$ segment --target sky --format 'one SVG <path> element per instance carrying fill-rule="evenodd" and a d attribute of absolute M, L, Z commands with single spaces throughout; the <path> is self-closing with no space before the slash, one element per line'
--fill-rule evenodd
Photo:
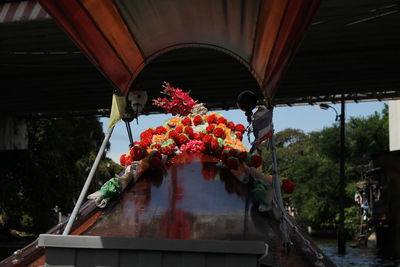
<path fill-rule="evenodd" d="M 275 131 L 280 131 L 287 128 L 293 128 L 300 129 L 307 133 L 313 131 L 317 131 L 330 126 L 335 122 L 336 113 L 333 109 L 321 110 L 318 105 L 309 106 L 275 107 L 273 120 Z M 125 123 L 119 122 L 116 126 L 110 139 L 111 146 L 107 156 L 118 163 L 120 155 L 128 152 L 129 139 L 126 128 Z M 131 124 L 132 133 L 134 141 L 139 140 L 139 136 L 141 132 L 149 128 L 154 128 L 163 124 L 164 121 L 172 117 L 170 114 L 157 114 L 155 115 L 143 115 L 139 117 L 138 124 L 134 120 Z M 366 117 L 382 110 L 386 101 L 380 102 L 370 102 L 350 103 L 346 104 L 346 108 L 345 112 L 347 121 L 351 117 Z M 230 110 L 228 111 L 217 111 L 222 115 L 236 124 L 240 123 L 247 126 L 247 121 L 243 111 L 239 110 Z M 99 120 L 103 123 L 103 131 L 107 131 L 108 118 L 104 117 Z M 340 104 L 330 105 L 335 108 L 340 115 Z M 246 147 L 250 148 L 246 135 L 243 139 Z M 252 137 L 251 141 L 255 140 Z"/>

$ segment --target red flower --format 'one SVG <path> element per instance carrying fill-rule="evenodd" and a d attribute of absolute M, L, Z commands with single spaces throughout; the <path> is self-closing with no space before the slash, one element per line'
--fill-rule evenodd
<path fill-rule="evenodd" d="M 217 119 L 217 124 L 223 123 L 221 124 L 227 124 L 227 120 L 223 117 L 221 117 Z"/>
<path fill-rule="evenodd" d="M 148 129 L 144 131 L 140 134 L 140 138 L 141 140 L 147 138 L 152 138 L 153 134 L 154 134 L 154 130 L 151 128 Z"/>
<path fill-rule="evenodd" d="M 238 124 L 235 126 L 235 130 L 241 132 L 241 133 L 245 132 L 246 129 L 245 126 L 241 125 L 243 124 Z"/>
<path fill-rule="evenodd" d="M 243 137 L 242 133 L 240 132 L 236 132 L 238 133 L 235 133 L 237 139 L 241 141 L 242 141 Z"/>
<path fill-rule="evenodd" d="M 182 124 L 186 126 L 190 126 L 192 123 L 191 119 L 189 117 L 185 117 L 181 122 Z"/>
<path fill-rule="evenodd" d="M 193 124 L 196 126 L 203 123 L 203 118 L 199 115 L 198 115 L 194 117 L 193 120 Z"/>
<path fill-rule="evenodd" d="M 144 148 L 146 148 L 152 144 L 152 139 L 150 138 L 144 138 L 146 139 L 142 139 L 140 143 L 140 146 Z"/>
<path fill-rule="evenodd" d="M 209 124 L 214 123 L 216 122 L 216 118 L 215 114 L 213 114 L 207 117 L 207 121 Z"/>
<path fill-rule="evenodd" d="M 231 130 L 235 130 L 235 124 L 231 121 L 230 120 L 227 124 L 227 127 L 231 129 Z"/>
<path fill-rule="evenodd" d="M 203 142 L 206 144 L 211 145 L 211 143 L 214 138 L 212 135 L 205 135 L 203 139 Z"/>
<path fill-rule="evenodd" d="M 158 150 L 158 152 L 161 148 L 161 144 L 157 143 L 152 143 L 150 147 L 151 148 L 155 150 Z"/>
<path fill-rule="evenodd" d="M 188 135 L 189 138 L 192 139 L 194 138 L 194 133 L 192 127 L 188 126 L 184 128 L 184 132 L 187 136 Z"/>
<path fill-rule="evenodd" d="M 230 145 L 225 145 L 223 148 L 223 150 L 230 150 L 234 148 Z"/>
<path fill-rule="evenodd" d="M 149 160 L 150 167 L 154 169 L 158 169 L 162 167 L 162 163 L 161 159 L 157 157 L 154 157 Z"/>
<path fill-rule="evenodd" d="M 225 138 L 225 131 L 221 128 L 218 127 L 214 129 L 213 134 L 217 137 L 219 137 L 223 139 Z"/>
<path fill-rule="evenodd" d="M 195 133 L 194 135 L 194 139 L 202 141 L 204 137 L 206 134 L 202 132 L 198 132 L 200 133 Z"/>
<path fill-rule="evenodd" d="M 125 166 L 125 162 L 126 162 L 125 158 L 125 154 L 122 154 L 120 157 L 120 164 L 123 166 Z"/>
<path fill-rule="evenodd" d="M 254 154 L 256 155 L 252 155 L 250 158 L 250 162 L 251 166 L 257 168 L 262 165 L 262 157 L 258 155 Z"/>
<path fill-rule="evenodd" d="M 141 147 L 137 146 L 134 146 L 130 151 L 130 155 L 133 161 L 137 161 L 143 159 L 145 155 L 144 152 Z"/>
<path fill-rule="evenodd" d="M 202 142 L 200 146 L 200 151 L 204 153 L 207 151 L 207 148 L 203 142 Z"/>
<path fill-rule="evenodd" d="M 155 134 L 160 135 L 165 134 L 167 131 L 165 127 L 161 126 L 157 127 L 155 130 Z"/>
<path fill-rule="evenodd" d="M 237 158 L 233 157 L 229 157 L 227 160 L 226 166 L 227 165 L 229 169 L 237 170 L 239 167 L 239 162 Z"/>
<path fill-rule="evenodd" d="M 161 150 L 160 150 L 162 154 L 167 155 L 167 156 L 172 155 L 173 151 L 174 150 L 170 147 L 172 146 L 165 146 L 161 147 Z"/>
<path fill-rule="evenodd" d="M 217 138 L 213 138 L 211 142 L 211 148 L 215 151 L 219 149 L 220 147 L 220 145 Z"/>
<path fill-rule="evenodd" d="M 132 164 L 132 159 L 129 157 L 125 157 L 125 166 L 128 166 Z"/>
<path fill-rule="evenodd" d="M 168 133 L 169 138 L 174 139 L 172 140 L 176 140 L 176 139 L 178 135 L 178 133 L 174 130 L 170 130 Z"/>
<path fill-rule="evenodd" d="M 187 143 L 189 141 L 188 137 L 184 134 L 179 134 L 177 138 L 177 143 L 180 145 Z"/>
<path fill-rule="evenodd" d="M 208 133 L 212 133 L 216 125 L 214 124 L 209 124 L 206 128 L 206 132 Z"/>
<path fill-rule="evenodd" d="M 291 194 L 294 192 L 295 188 L 295 183 L 288 179 L 283 179 L 282 182 L 281 189 L 284 193 Z"/>
<path fill-rule="evenodd" d="M 175 128 L 175 131 L 178 133 L 182 133 L 183 131 L 183 127 L 181 126 L 179 126 Z"/>

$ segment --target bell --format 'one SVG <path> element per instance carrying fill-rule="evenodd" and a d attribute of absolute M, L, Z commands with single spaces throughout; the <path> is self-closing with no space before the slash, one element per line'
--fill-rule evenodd
<path fill-rule="evenodd" d="M 245 115 L 247 116 L 247 121 L 248 119 L 249 123 L 251 122 L 252 110 L 256 107 L 257 103 L 257 98 L 254 92 L 247 90 L 242 92 L 238 95 L 237 102 L 237 106 L 243 111 L 245 111 Z"/>
<path fill-rule="evenodd" d="M 237 107 L 246 112 L 249 111 L 251 111 L 256 107 L 257 103 L 257 98 L 255 94 L 251 91 L 247 90 L 242 92 L 238 95 L 237 102 Z"/>

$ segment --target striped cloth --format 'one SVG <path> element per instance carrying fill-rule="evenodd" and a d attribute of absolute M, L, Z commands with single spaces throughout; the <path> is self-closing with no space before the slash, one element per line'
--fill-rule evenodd
<path fill-rule="evenodd" d="M 267 109 L 260 109 L 254 114 L 253 127 L 253 131 L 255 138 L 254 144 L 256 145 L 257 149 L 259 149 L 260 144 L 272 136 L 273 131 L 271 130 L 273 129 L 272 124 L 272 111 L 271 111 Z"/>
<path fill-rule="evenodd" d="M 49 15 L 36 0 L 30 1 L 13 2 L 5 3 L 0 3 L 0 23 L 18 22 L 22 21 L 39 20 L 49 19 L 50 17 Z"/>

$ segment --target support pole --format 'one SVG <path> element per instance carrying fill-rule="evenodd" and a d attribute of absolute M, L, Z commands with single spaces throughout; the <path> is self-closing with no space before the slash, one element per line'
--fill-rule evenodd
<path fill-rule="evenodd" d="M 82 189 L 76 204 L 70 216 L 67 224 L 64 230 L 62 235 L 68 235 L 75 220 L 83 201 L 86 195 L 90 185 L 100 161 L 109 140 L 113 131 L 114 127 L 110 128 L 109 128 L 103 141 L 99 151 L 93 164 L 89 174 Z"/>
<path fill-rule="evenodd" d="M 346 254 L 346 244 L 344 227 L 345 213 L 344 215 L 345 203 L 345 104 L 344 95 L 342 95 L 341 109 L 340 122 L 340 172 L 339 195 L 339 216 L 338 239 L 338 254 L 342 254 L 342 255 Z"/>
<path fill-rule="evenodd" d="M 124 120 L 126 126 L 129 139 L 130 143 L 130 145 L 133 145 L 133 140 L 132 133 L 130 125 L 130 121 L 126 120 Z"/>
<path fill-rule="evenodd" d="M 290 242 L 288 234 L 288 228 L 287 223 L 285 219 L 285 213 L 284 215 L 285 209 L 283 203 L 281 192 L 281 190 L 278 173 L 276 153 L 275 145 L 274 140 L 274 136 L 273 133 L 269 140 L 272 162 L 272 179 L 275 196 L 276 201 L 280 211 L 281 211 L 280 218 L 281 221 L 280 224 L 282 234 L 282 238 L 284 243 L 283 246 L 286 254 L 287 252 L 288 254 L 289 250 Z M 271 125 L 272 128 L 272 132 L 274 132 L 273 125 Z"/>

